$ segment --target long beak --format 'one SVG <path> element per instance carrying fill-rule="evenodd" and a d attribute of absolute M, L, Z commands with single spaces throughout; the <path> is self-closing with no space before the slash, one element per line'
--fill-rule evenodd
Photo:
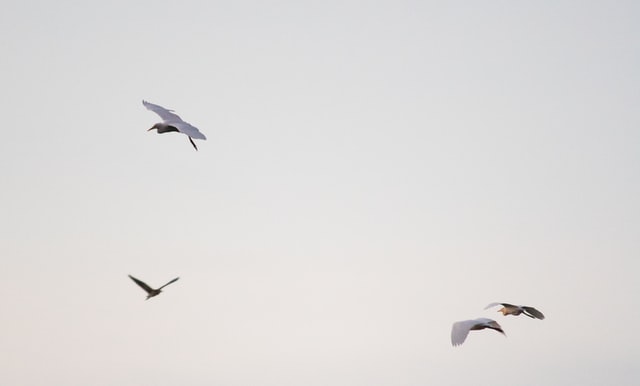
<path fill-rule="evenodd" d="M 157 128 L 153 127 L 149 129 L 146 131 L 150 131 L 155 129 Z"/>

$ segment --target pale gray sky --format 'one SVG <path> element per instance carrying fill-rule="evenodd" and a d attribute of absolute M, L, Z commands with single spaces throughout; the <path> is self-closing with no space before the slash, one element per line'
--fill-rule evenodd
<path fill-rule="evenodd" d="M 0 252 L 2 311 L 0 318 L 0 384 L 28 386 L 111 385 L 353 386 L 398 385 L 636 385 L 640 376 L 637 327 L 640 323 L 640 237 L 640 80 L 640 4 L 632 1 L 316 1 L 113 2 L 27 1 L 4 3 L 0 17 L 2 61 L 0 96 L 4 119 L 0 155 Z M 141 105 L 142 98 L 174 110 L 209 137 L 196 153 L 183 135 L 145 132 L 159 119 Z M 472 332 L 463 347 L 452 348 L 448 337 L 453 321 L 482 316 L 495 318 L 506 329 L 506 339 L 492 331 Z M 482 307 L 494 300 L 537 306 L 548 318 L 542 321 L 504 316 Z M 158 286 L 178 275 L 182 279 L 148 302 L 127 273 Z"/>

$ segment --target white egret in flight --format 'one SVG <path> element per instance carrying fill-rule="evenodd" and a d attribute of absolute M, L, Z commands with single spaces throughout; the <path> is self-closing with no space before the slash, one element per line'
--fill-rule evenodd
<path fill-rule="evenodd" d="M 545 318 L 545 317 L 541 312 L 534 308 L 529 306 L 522 306 L 514 305 L 506 303 L 502 303 L 496 302 L 497 303 L 492 303 L 486 306 L 485 309 L 500 305 L 503 307 L 497 311 L 503 313 L 503 315 L 512 315 L 516 316 L 522 314 L 532 318 L 541 320 Z"/>
<path fill-rule="evenodd" d="M 176 114 L 172 110 L 166 109 L 158 105 L 147 102 L 143 100 L 143 104 L 147 109 L 152 111 L 159 115 L 163 122 L 154 124 L 148 131 L 156 129 L 159 134 L 169 132 L 177 132 L 182 133 L 188 136 L 189 140 L 195 149 L 198 150 L 197 147 L 193 141 L 193 138 L 204 140 L 207 138 L 195 127 L 184 121 Z"/>
<path fill-rule="evenodd" d="M 477 318 L 479 319 L 468 320 L 456 322 L 453 324 L 451 334 L 451 341 L 453 346 L 457 346 L 462 344 L 465 340 L 470 330 L 492 329 L 497 331 L 501 333 L 506 336 L 500 325 L 495 321 L 491 319 L 485 318 Z"/>
<path fill-rule="evenodd" d="M 146 300 L 147 300 L 152 297 L 159 295 L 162 291 L 161 290 L 168 285 L 178 280 L 180 278 L 178 277 L 177 277 L 157 289 L 154 289 L 142 281 L 130 275 L 128 275 L 131 279 L 143 289 L 147 292 L 147 296 Z"/>

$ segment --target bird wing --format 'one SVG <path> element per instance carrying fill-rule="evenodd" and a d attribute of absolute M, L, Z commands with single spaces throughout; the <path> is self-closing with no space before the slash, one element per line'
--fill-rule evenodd
<path fill-rule="evenodd" d="M 143 105 L 149 110 L 154 112 L 159 115 L 162 120 L 166 123 L 169 122 L 173 123 L 178 122 L 184 122 L 181 118 L 171 110 L 165 108 L 161 106 L 153 104 L 143 100 Z"/>
<path fill-rule="evenodd" d="M 536 309 L 532 307 L 526 306 L 522 306 L 522 308 L 525 312 L 536 318 L 541 320 L 545 318 L 545 317 L 541 312 Z"/>
<path fill-rule="evenodd" d="M 471 328 L 475 325 L 476 321 L 474 320 L 466 320 L 464 321 L 455 322 L 452 327 L 451 336 L 451 341 L 453 346 L 457 346 L 462 344 L 465 340 Z"/>
<path fill-rule="evenodd" d="M 487 309 L 494 306 L 500 305 L 506 308 L 521 308 L 518 306 L 507 303 L 499 302 L 494 302 L 496 303 L 492 303 L 486 306 L 485 309 Z"/>
<path fill-rule="evenodd" d="M 178 122 L 172 122 L 171 125 L 175 127 L 182 133 L 192 138 L 206 140 L 206 139 L 205 135 L 200 132 L 197 128 L 186 122 L 182 121 Z"/>
<path fill-rule="evenodd" d="M 162 286 L 159 288 L 157 289 L 159 290 L 178 280 L 180 278 L 178 277 L 175 278 Z"/>
<path fill-rule="evenodd" d="M 131 279 L 148 293 L 150 293 L 154 290 L 150 287 L 145 283 L 138 279 L 130 275 L 128 275 Z"/>
<path fill-rule="evenodd" d="M 499 323 L 494 320 L 489 320 L 484 323 L 490 328 L 493 329 L 501 333 L 506 336 L 506 335 L 499 324 Z"/>
<path fill-rule="evenodd" d="M 206 140 L 205 135 L 200 132 L 197 128 L 190 124 L 184 121 L 176 114 L 172 110 L 166 109 L 163 107 L 147 102 L 143 100 L 143 105 L 149 110 L 154 112 L 159 115 L 162 120 L 166 123 L 170 124 L 178 129 L 182 133 L 192 138 Z"/>

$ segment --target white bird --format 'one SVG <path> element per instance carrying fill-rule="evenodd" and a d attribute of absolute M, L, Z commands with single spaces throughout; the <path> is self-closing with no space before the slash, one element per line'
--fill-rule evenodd
<path fill-rule="evenodd" d="M 522 314 L 532 318 L 541 320 L 545 318 L 545 317 L 541 312 L 534 308 L 529 306 L 522 306 L 496 302 L 497 303 L 492 303 L 486 306 L 485 309 L 500 305 L 503 307 L 497 311 L 503 313 L 503 315 L 512 315 L 516 316 Z"/>
<path fill-rule="evenodd" d="M 169 132 L 179 132 L 188 136 L 189 140 L 195 149 L 198 150 L 197 147 L 193 141 L 193 138 L 204 140 L 207 138 L 195 127 L 184 121 L 176 114 L 172 110 L 166 109 L 158 105 L 147 102 L 143 100 L 143 104 L 147 109 L 152 111 L 159 115 L 163 122 L 154 124 L 148 131 L 156 129 L 159 134 Z"/>
<path fill-rule="evenodd" d="M 495 321 L 491 319 L 485 318 L 477 318 L 479 319 L 468 320 L 456 322 L 453 324 L 451 334 L 451 341 L 453 346 L 457 346 L 462 344 L 465 340 L 470 330 L 492 329 L 497 331 L 501 333 L 506 336 L 500 325 Z"/>
<path fill-rule="evenodd" d="M 144 300 L 147 300 L 152 297 L 159 295 L 162 291 L 161 290 L 168 285 L 178 280 L 180 278 L 178 277 L 177 277 L 157 289 L 154 289 L 142 281 L 130 275 L 128 275 L 132 280 L 147 292 L 147 298 Z"/>

